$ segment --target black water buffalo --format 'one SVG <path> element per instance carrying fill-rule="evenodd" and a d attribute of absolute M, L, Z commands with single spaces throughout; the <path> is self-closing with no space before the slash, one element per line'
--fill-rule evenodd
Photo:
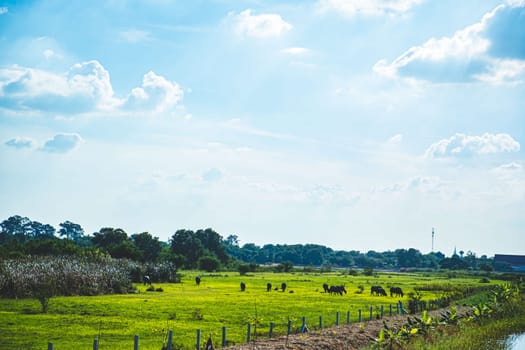
<path fill-rule="evenodd" d="M 152 283 L 151 280 L 150 276 L 146 275 L 144 276 L 143 277 L 143 285 L 146 285 L 147 284 L 151 286 Z"/>
<path fill-rule="evenodd" d="M 387 294 L 385 290 L 380 286 L 372 286 L 371 289 L 371 295 L 382 296 L 387 296 Z"/>
<path fill-rule="evenodd" d="M 286 292 L 285 291 L 287 287 L 286 283 L 283 282 L 281 285 L 281 288 L 282 292 Z"/>
<path fill-rule="evenodd" d="M 338 285 L 340 286 L 330 286 L 329 289 L 329 293 L 332 294 L 338 294 L 342 296 L 344 292 L 345 295 L 347 292 L 344 286 L 342 285 Z"/>
<path fill-rule="evenodd" d="M 240 289 L 243 293 L 245 291 L 246 285 L 244 282 L 241 282 L 240 285 Z"/>
<path fill-rule="evenodd" d="M 197 286 L 199 286 L 201 281 L 201 277 L 200 276 L 196 276 L 195 279 L 195 283 L 196 281 Z"/>
<path fill-rule="evenodd" d="M 328 284 L 324 283 L 323 285 L 324 293 L 328 293 L 329 292 L 329 288 Z"/>
<path fill-rule="evenodd" d="M 393 296 L 402 297 L 405 295 L 400 287 L 391 287 L 390 290 L 390 296 L 393 297 Z"/>
<path fill-rule="evenodd" d="M 268 282 L 266 286 L 267 292 L 270 292 L 272 289 L 272 284 Z"/>

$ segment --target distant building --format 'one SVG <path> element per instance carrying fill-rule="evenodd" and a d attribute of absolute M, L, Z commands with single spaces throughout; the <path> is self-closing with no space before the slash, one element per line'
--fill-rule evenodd
<path fill-rule="evenodd" d="M 494 261 L 494 266 L 496 270 L 506 270 L 510 268 L 512 271 L 516 271 L 525 272 L 525 255 L 513 255 L 495 254 Z"/>

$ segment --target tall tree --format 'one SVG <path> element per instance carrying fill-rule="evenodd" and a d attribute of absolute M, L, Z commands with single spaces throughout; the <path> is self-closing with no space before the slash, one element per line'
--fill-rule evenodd
<path fill-rule="evenodd" d="M 14 237 L 19 241 L 22 242 L 26 240 L 28 236 L 32 231 L 31 225 L 31 221 L 29 218 L 16 215 L 10 217 L 2 222 L 0 225 L 2 232 L 6 233 Z"/>
<path fill-rule="evenodd" d="M 78 241 L 84 234 L 84 229 L 78 224 L 74 223 L 70 221 L 66 221 L 58 225 L 61 227 L 58 232 L 61 237 L 65 237 L 74 241 Z"/>
<path fill-rule="evenodd" d="M 185 264 L 187 268 L 196 268 L 198 263 L 199 258 L 204 255 L 204 248 L 200 240 L 192 230 L 179 229 L 172 236 L 170 242 L 170 247 L 172 254 L 180 256 L 184 256 L 186 260 Z"/>
<path fill-rule="evenodd" d="M 144 262 L 154 262 L 158 260 L 162 247 L 161 243 L 157 237 L 153 237 L 150 233 L 146 232 L 141 233 L 132 235 L 131 238 L 137 248 L 141 254 L 141 260 Z"/>

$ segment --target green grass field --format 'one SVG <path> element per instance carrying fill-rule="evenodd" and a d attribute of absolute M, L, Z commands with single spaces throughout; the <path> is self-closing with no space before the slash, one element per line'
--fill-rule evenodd
<path fill-rule="evenodd" d="M 446 290 L 482 285 L 478 277 L 449 279 L 444 276 L 434 275 L 383 273 L 376 276 L 351 276 L 338 273 L 295 273 L 291 274 L 257 273 L 240 277 L 238 273 L 202 274 L 201 286 L 196 286 L 194 279 L 198 272 L 186 271 L 180 284 L 154 284 L 155 288 L 162 287 L 163 292 L 146 292 L 146 286 L 137 285 L 138 294 L 85 297 L 55 297 L 51 299 L 48 313 L 42 315 L 38 301 L 31 299 L 0 299 L 0 349 L 47 349 L 47 343 L 52 342 L 55 349 L 91 349 L 94 339 L 100 336 L 99 349 L 133 349 L 133 335 L 140 335 L 140 349 L 161 349 L 168 329 L 173 330 L 174 342 L 178 348 L 194 349 L 197 329 L 202 331 L 202 343 L 211 335 L 215 344 L 220 344 L 222 327 L 227 327 L 227 340 L 236 344 L 246 342 L 247 323 L 257 323 L 257 333 L 259 337 L 268 337 L 270 321 L 275 324 L 274 334 L 284 334 L 289 318 L 294 329 L 301 327 L 301 318 L 306 316 L 308 328 L 318 328 L 319 316 L 323 316 L 323 327 L 335 326 L 336 312 L 340 312 L 340 322 L 345 324 L 347 311 L 351 313 L 351 322 L 357 322 L 358 309 L 363 309 L 363 319 L 369 318 L 369 306 L 373 307 L 374 315 L 383 304 L 386 314 L 390 304 L 396 304 L 398 298 L 370 296 L 370 285 L 381 285 L 386 289 L 390 286 L 400 286 L 405 292 L 404 303 L 408 300 L 407 293 L 413 291 L 416 286 L 432 290 L 422 292 L 424 300 L 436 299 Z M 343 296 L 324 294 L 322 283 L 333 285 L 345 284 L 348 294 Z M 286 292 L 276 291 L 266 292 L 267 281 L 278 287 L 283 282 L 288 283 Z M 242 280 L 246 283 L 246 291 L 241 293 L 239 285 Z M 362 294 L 356 294 L 359 284 L 365 288 Z"/>

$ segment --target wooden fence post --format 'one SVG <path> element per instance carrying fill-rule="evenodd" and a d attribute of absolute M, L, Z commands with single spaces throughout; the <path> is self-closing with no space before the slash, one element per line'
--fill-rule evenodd
<path fill-rule="evenodd" d="M 273 336 L 274 323 L 272 322 L 270 323 L 269 338 L 272 338 Z"/>
<path fill-rule="evenodd" d="M 340 313 L 338 312 L 336 312 L 336 326 L 339 326 L 339 319 Z"/>
<path fill-rule="evenodd" d="M 390 304 L 389 307 L 389 315 L 392 316 L 393 315 L 392 308 L 392 304 Z"/>
<path fill-rule="evenodd" d="M 167 349 L 168 350 L 172 350 L 172 346 L 173 330 L 169 330 L 168 334 Z"/>
<path fill-rule="evenodd" d="M 251 323 L 248 323 L 247 326 L 247 335 L 246 340 L 247 338 L 246 342 L 249 343 L 250 343 L 251 339 Z"/>
<path fill-rule="evenodd" d="M 321 314 L 319 317 L 319 329 L 322 329 L 323 327 L 323 318 Z"/>
<path fill-rule="evenodd" d="M 350 311 L 347 311 L 347 316 L 346 323 L 349 324 L 350 324 Z"/>
<path fill-rule="evenodd" d="M 139 337 L 140 336 L 136 335 L 134 337 L 134 350 L 139 350 Z"/>
<path fill-rule="evenodd" d="M 202 330 L 198 329 L 196 331 L 196 349 L 199 350 L 200 350 L 201 338 L 201 331 Z"/>
<path fill-rule="evenodd" d="M 358 322 L 361 323 L 362 321 L 362 311 L 360 308 L 358 311 Z"/>
<path fill-rule="evenodd" d="M 98 350 L 98 343 L 99 343 L 98 339 L 94 339 L 93 346 L 93 350 Z"/>
<path fill-rule="evenodd" d="M 48 343 L 48 350 L 53 350 L 53 343 L 49 342 L 51 343 Z"/>
<path fill-rule="evenodd" d="M 222 328 L 222 347 L 225 347 L 226 345 L 226 328 L 224 325 Z"/>
<path fill-rule="evenodd" d="M 369 308 L 369 314 L 370 312 L 369 319 L 372 320 L 373 318 L 373 308 L 371 305 Z"/>
<path fill-rule="evenodd" d="M 287 327 L 287 335 L 290 335 L 291 333 L 291 320 L 288 320 Z"/>
<path fill-rule="evenodd" d="M 384 307 L 382 304 L 380 308 L 381 312 L 381 318 L 385 317 L 384 316 Z"/>

